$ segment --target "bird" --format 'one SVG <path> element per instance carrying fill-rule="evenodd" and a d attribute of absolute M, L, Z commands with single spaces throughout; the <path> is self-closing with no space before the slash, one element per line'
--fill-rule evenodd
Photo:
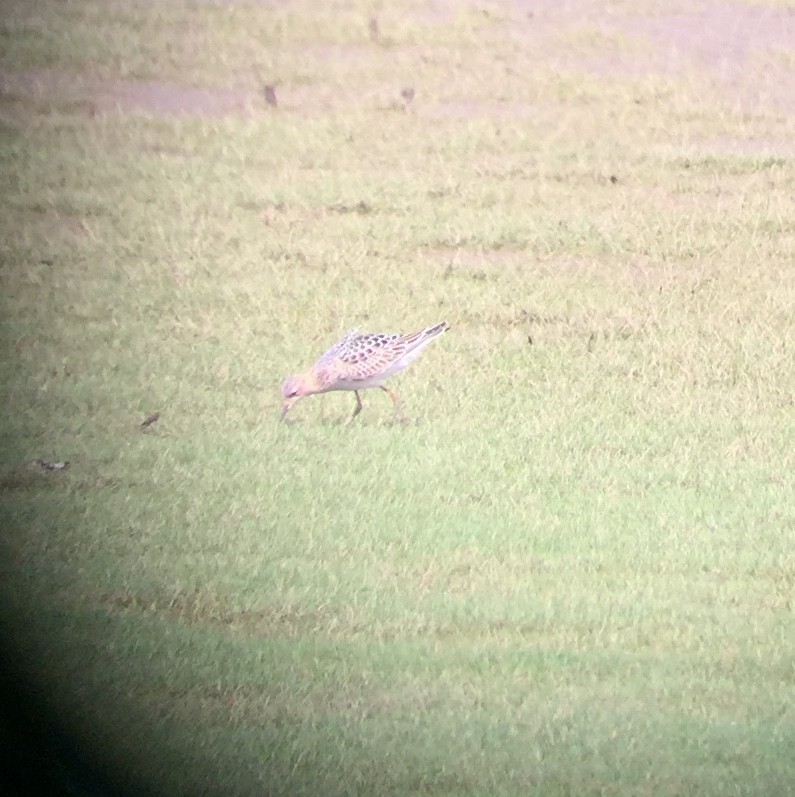
<path fill-rule="evenodd" d="M 351 330 L 319 358 L 315 364 L 305 371 L 289 378 L 282 384 L 282 421 L 298 399 L 306 396 L 338 390 L 354 391 L 356 404 L 351 420 L 361 412 L 363 406 L 359 392 L 364 389 L 379 388 L 390 396 L 394 405 L 396 416 L 401 417 L 400 400 L 394 392 L 384 384 L 387 379 L 405 368 L 416 359 L 426 345 L 450 328 L 445 321 L 434 326 L 407 335 L 372 333 L 361 334 L 355 329 Z"/>

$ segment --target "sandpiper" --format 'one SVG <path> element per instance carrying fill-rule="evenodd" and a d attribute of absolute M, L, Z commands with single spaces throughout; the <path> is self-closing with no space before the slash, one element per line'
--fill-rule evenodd
<path fill-rule="evenodd" d="M 425 346 L 449 328 L 445 321 L 432 327 L 408 335 L 371 333 L 361 334 L 354 328 L 324 354 L 307 371 L 288 378 L 282 386 L 283 403 L 282 418 L 284 418 L 295 403 L 302 397 L 338 390 L 349 390 L 355 392 L 356 404 L 352 418 L 363 409 L 359 391 L 370 388 L 379 388 L 388 394 L 394 403 L 396 415 L 400 416 L 400 404 L 397 395 L 383 384 L 387 379 L 402 370 L 418 357 Z"/>

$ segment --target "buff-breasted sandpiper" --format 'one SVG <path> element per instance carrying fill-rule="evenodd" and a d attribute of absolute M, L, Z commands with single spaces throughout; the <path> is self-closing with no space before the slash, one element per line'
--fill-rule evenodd
<path fill-rule="evenodd" d="M 400 418 L 400 403 L 397 395 L 384 384 L 387 379 L 402 370 L 418 357 L 425 346 L 449 328 L 445 321 L 432 327 L 408 335 L 371 333 L 361 334 L 356 330 L 352 330 L 320 357 L 316 363 L 305 372 L 288 378 L 282 386 L 283 404 L 282 418 L 284 418 L 295 403 L 302 397 L 338 390 L 354 391 L 356 405 L 352 417 L 357 416 L 363 407 L 359 391 L 371 388 L 379 388 L 388 394 L 394 403 L 396 413 Z"/>

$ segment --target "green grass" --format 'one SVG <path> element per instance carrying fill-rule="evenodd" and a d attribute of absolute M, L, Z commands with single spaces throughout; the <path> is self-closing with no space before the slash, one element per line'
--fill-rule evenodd
<path fill-rule="evenodd" d="M 88 760 L 141 793 L 266 795 L 783 795 L 795 793 L 795 620 L 795 367 L 794 117 L 774 106 L 744 107 L 708 72 L 605 76 L 549 60 L 559 47 L 643 56 L 633 36 L 582 21 L 528 45 L 523 14 L 492 5 L 460 6 L 438 17 L 410 1 L 379 14 L 379 41 L 369 40 L 367 4 L 143 4 L 74 2 L 4 5 L 0 145 L 3 429 L 0 433 L 0 590 L 4 636 L 27 680 Z M 410 421 L 395 424 L 387 396 L 366 392 L 364 412 L 347 425 L 354 398 L 342 393 L 306 399 L 280 424 L 280 380 L 309 363 L 348 328 L 408 331 L 445 320 L 453 327 L 394 383 Z M 137 83 L 243 93 L 240 113 L 158 114 L 125 106 L 123 88 Z M 276 83 L 280 108 L 264 105 L 260 82 Z M 33 461 L 69 459 L 66 472 L 44 472 Z M 138 424 L 154 410 L 162 419 L 145 432 Z M 402 87 L 416 88 L 415 100 L 404 110 Z"/>

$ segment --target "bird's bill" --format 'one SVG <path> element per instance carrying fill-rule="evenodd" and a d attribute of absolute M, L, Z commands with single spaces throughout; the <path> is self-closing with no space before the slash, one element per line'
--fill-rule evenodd
<path fill-rule="evenodd" d="M 283 402 L 281 417 L 283 421 L 292 407 L 296 403 L 297 399 L 288 399 Z"/>

